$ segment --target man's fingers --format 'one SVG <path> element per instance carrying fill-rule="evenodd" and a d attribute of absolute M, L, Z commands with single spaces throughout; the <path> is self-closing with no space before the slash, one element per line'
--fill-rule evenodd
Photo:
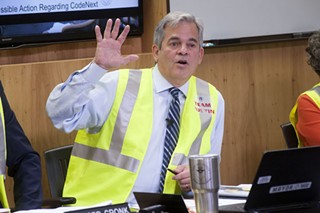
<path fill-rule="evenodd" d="M 95 27 L 95 33 L 97 42 L 103 41 L 102 40 L 102 35 L 100 29 L 100 28 L 97 24 Z"/>
<path fill-rule="evenodd" d="M 111 34 L 112 23 L 113 23 L 112 19 L 108 19 L 104 33 L 104 38 L 110 38 Z"/>
<path fill-rule="evenodd" d="M 102 39 L 101 32 L 98 32 L 97 25 L 95 29 L 96 35 L 96 37 L 98 41 L 102 40 L 104 38 L 106 39 L 111 38 L 117 40 L 122 44 L 123 44 L 130 30 L 130 26 L 128 25 L 126 25 L 120 35 L 119 34 L 120 26 L 121 22 L 119 18 L 117 18 L 112 29 L 112 25 L 113 23 L 112 19 L 108 19 L 104 33 L 103 37 Z M 99 29 L 100 31 L 100 28 Z"/>
<path fill-rule="evenodd" d="M 121 22 L 119 18 L 117 18 L 114 25 L 111 33 L 111 37 L 116 40 L 119 32 L 120 24 Z"/>
<path fill-rule="evenodd" d="M 118 40 L 122 45 L 125 40 L 130 30 L 130 26 L 128 25 L 126 25 L 122 32 L 119 36 L 117 40 Z"/>
<path fill-rule="evenodd" d="M 190 191 L 191 190 L 191 186 L 190 183 L 183 183 L 185 184 L 180 184 L 180 187 L 182 191 Z"/>

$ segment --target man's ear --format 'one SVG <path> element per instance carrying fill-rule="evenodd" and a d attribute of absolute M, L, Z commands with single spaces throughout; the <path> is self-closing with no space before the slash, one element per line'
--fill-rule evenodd
<path fill-rule="evenodd" d="M 160 51 L 159 47 L 155 44 L 153 44 L 152 47 L 152 51 L 153 57 L 155 62 L 157 62 L 159 57 L 159 51 Z"/>
<path fill-rule="evenodd" d="M 204 56 L 204 48 L 202 47 L 200 47 L 200 48 L 199 52 L 200 50 L 199 55 L 199 60 L 198 64 L 201 64 Z"/>

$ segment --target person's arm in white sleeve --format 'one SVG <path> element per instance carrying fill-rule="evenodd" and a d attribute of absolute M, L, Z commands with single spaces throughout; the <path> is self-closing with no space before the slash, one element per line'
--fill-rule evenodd
<path fill-rule="evenodd" d="M 103 37 L 102 35 L 99 26 L 95 26 L 95 31 L 97 43 L 96 53 L 92 63 L 80 71 L 74 73 L 68 78 L 66 82 L 55 87 L 48 98 L 46 106 L 47 112 L 55 127 L 66 132 L 70 132 L 77 129 L 101 127 L 105 121 L 113 102 L 117 80 L 117 75 L 109 73 L 105 75 L 105 71 L 121 66 L 138 59 L 138 55 L 121 56 L 121 47 L 129 32 L 130 27 L 126 26 L 119 36 L 120 20 L 116 20 L 112 29 L 112 20 L 108 19 Z"/>
<path fill-rule="evenodd" d="M 117 82 L 117 76 L 114 74 L 105 77 L 111 83 L 107 84 L 99 83 L 100 78 L 107 72 L 94 63 L 91 63 L 82 70 L 73 73 L 64 83 L 57 85 L 49 95 L 46 106 L 47 112 L 55 127 L 66 132 L 70 132 L 76 129 L 89 128 L 103 125 L 103 123 L 107 116 L 108 111 L 111 107 L 113 101 L 115 90 L 113 90 Z"/>

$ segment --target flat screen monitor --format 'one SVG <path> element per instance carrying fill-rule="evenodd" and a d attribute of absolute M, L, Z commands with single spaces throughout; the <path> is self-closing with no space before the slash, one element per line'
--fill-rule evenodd
<path fill-rule="evenodd" d="M 106 22 L 109 18 L 114 19 L 119 18 L 122 22 L 121 26 L 130 25 L 130 31 L 129 36 L 137 36 L 143 34 L 143 17 L 142 0 L 63 0 L 0 0 L 0 48 L 14 48 L 27 45 L 44 44 L 56 42 L 87 40 L 95 38 L 94 29 L 95 25 L 99 25 L 103 32 Z"/>

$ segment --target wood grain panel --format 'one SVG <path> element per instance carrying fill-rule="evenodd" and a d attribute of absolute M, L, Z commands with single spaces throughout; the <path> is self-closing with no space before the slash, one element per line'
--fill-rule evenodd
<path fill-rule="evenodd" d="M 143 53 L 147 53 L 151 51 L 153 49 L 151 49 L 153 42 L 153 38 L 154 30 L 157 24 L 167 13 L 167 0 L 145 0 L 144 2 L 143 0 L 144 20 L 144 32 L 142 36 L 142 41 L 143 39 L 142 46 L 142 51 Z"/>
<path fill-rule="evenodd" d="M 294 104 L 299 93 L 311 87 L 319 80 L 316 75 L 306 63 L 305 50 L 306 40 L 301 41 L 285 42 L 229 47 L 214 48 L 206 50 L 206 54 L 203 62 L 197 73 L 198 76 L 214 84 L 222 93 L 225 99 L 226 105 L 226 115 L 224 140 L 222 153 L 221 172 L 221 179 L 223 184 L 231 184 L 250 183 L 253 179 L 254 175 L 263 152 L 267 150 L 286 148 L 279 125 L 288 120 L 289 113 Z"/>
<path fill-rule="evenodd" d="M 28 46 L 20 48 L 14 49 L 4 49 L 0 51 L 0 65 L 11 64 L 48 61 L 63 60 L 83 58 L 93 57 L 95 52 L 96 44 L 95 40 L 88 40 L 90 41 L 85 41 L 71 42 L 61 43 L 42 45 Z M 122 48 L 122 54 L 137 53 L 142 53 L 141 44 L 141 37 L 129 37 L 125 42 Z"/>

